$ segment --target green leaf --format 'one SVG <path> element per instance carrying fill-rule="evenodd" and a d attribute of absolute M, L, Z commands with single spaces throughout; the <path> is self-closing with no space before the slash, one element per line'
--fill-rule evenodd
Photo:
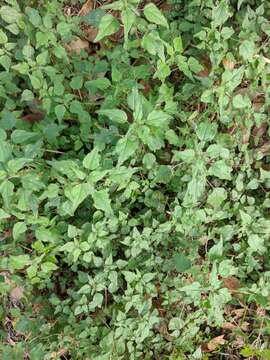
<path fill-rule="evenodd" d="M 106 213 L 111 213 L 112 211 L 111 206 L 111 202 L 109 197 L 108 190 L 100 190 L 98 191 L 94 191 L 92 194 L 93 199 L 95 208 L 103 211 Z"/>
<path fill-rule="evenodd" d="M 26 232 L 27 228 L 24 222 L 17 222 L 13 227 L 13 232 L 12 230 L 13 238 L 15 241 L 18 240 L 19 237 Z"/>
<path fill-rule="evenodd" d="M 88 154 L 87 154 L 83 161 L 83 165 L 86 169 L 93 170 L 97 169 L 99 167 L 100 161 L 100 157 L 99 150 L 96 148 L 95 148 Z"/>
<path fill-rule="evenodd" d="M 157 7 L 154 3 L 150 3 L 145 6 L 143 11 L 144 15 L 148 21 L 165 27 L 168 28 L 168 23 L 166 19 L 162 13 Z"/>
<path fill-rule="evenodd" d="M 98 33 L 95 39 L 95 42 L 97 42 L 104 38 L 105 37 L 113 34 L 117 32 L 118 31 L 120 26 L 118 21 L 117 21 L 115 17 L 110 14 L 107 14 L 103 16 L 100 22 L 98 29 Z"/>
<path fill-rule="evenodd" d="M 4 31 L 0 29 L 0 44 L 4 44 L 8 42 L 8 38 Z"/>
<path fill-rule="evenodd" d="M 191 263 L 189 259 L 183 254 L 178 253 L 173 256 L 173 260 L 175 267 L 178 272 L 184 272 L 188 270 L 191 266 Z"/>
<path fill-rule="evenodd" d="M 256 52 L 256 50 L 254 42 L 250 40 L 244 40 L 242 44 L 241 44 L 239 48 L 239 52 L 240 56 L 242 56 L 244 60 L 249 61 L 253 59 Z"/>
<path fill-rule="evenodd" d="M 114 122 L 119 123 L 123 123 L 127 122 L 127 115 L 123 110 L 115 109 L 104 109 L 97 111 L 98 114 L 107 116 L 108 118 Z"/>
<path fill-rule="evenodd" d="M 119 155 L 118 160 L 118 165 L 120 165 L 123 163 L 133 155 L 137 150 L 139 146 L 139 142 L 137 138 L 133 136 L 129 135 L 126 135 L 126 136 L 118 141 L 115 148 L 115 152 Z"/>
<path fill-rule="evenodd" d="M 211 175 L 223 180 L 231 180 L 231 176 L 232 168 L 226 164 L 224 160 L 218 160 L 220 161 L 216 161 L 209 169 L 209 175 Z"/>
<path fill-rule="evenodd" d="M 227 193 L 225 189 L 220 187 L 217 187 L 210 193 L 208 197 L 207 202 L 209 204 L 213 207 L 215 208 L 220 206 L 224 201 L 227 197 Z"/>
<path fill-rule="evenodd" d="M 91 187 L 90 185 L 86 183 L 82 183 L 82 184 L 75 185 L 75 186 L 71 188 L 66 190 L 65 193 L 66 197 L 71 201 L 72 207 L 73 214 L 78 207 L 86 198 L 90 193 L 91 191 Z"/>
<path fill-rule="evenodd" d="M 110 87 L 111 83 L 110 83 L 109 79 L 105 78 L 98 78 L 100 79 L 91 80 L 86 82 L 84 86 L 90 91 L 95 91 L 97 89 L 101 90 L 105 90 Z"/>
<path fill-rule="evenodd" d="M 30 45 L 25 45 L 22 50 L 22 53 L 26 59 L 30 59 L 32 56 L 33 58 L 33 56 L 35 52 L 34 48 Z"/>
<path fill-rule="evenodd" d="M 33 92 L 27 89 L 26 89 L 22 92 L 21 99 L 23 101 L 27 101 L 25 102 L 32 101 L 34 99 L 34 95 Z"/>
<path fill-rule="evenodd" d="M 0 9 L 0 15 L 5 22 L 10 24 L 13 23 L 17 22 L 21 19 L 22 15 L 22 14 L 17 11 L 14 7 L 8 6 L 1 6 Z"/>
<path fill-rule="evenodd" d="M 40 134 L 23 130 L 16 130 L 12 133 L 11 137 L 12 141 L 16 144 L 28 144 L 33 143 L 40 139 Z"/>
<path fill-rule="evenodd" d="M 0 56 L 0 63 L 4 68 L 7 71 L 9 71 L 12 61 L 11 63 L 11 58 L 7 55 L 4 55 Z"/>
<path fill-rule="evenodd" d="M 98 28 L 99 24 L 100 24 L 101 20 L 104 16 L 106 14 L 105 10 L 101 8 L 97 8 L 89 12 L 87 15 L 83 16 L 82 20 L 86 23 L 94 27 Z"/>
<path fill-rule="evenodd" d="M 34 89 L 40 89 L 42 85 L 41 81 L 38 77 L 31 75 L 29 75 L 31 83 Z"/>
<path fill-rule="evenodd" d="M 41 271 L 47 273 L 48 273 L 57 269 L 58 267 L 57 265 L 51 262 L 48 261 L 41 264 Z"/>
<path fill-rule="evenodd" d="M 217 6 L 215 6 L 212 12 L 213 23 L 214 27 L 217 27 L 223 25 L 228 19 L 228 18 L 232 16 L 231 12 L 229 10 L 229 4 L 227 0 L 222 0 L 217 3 Z"/>
<path fill-rule="evenodd" d="M 175 51 L 181 53 L 183 52 L 183 45 L 181 36 L 177 36 L 179 37 L 174 38 L 173 43 Z"/>
<path fill-rule="evenodd" d="M 0 220 L 6 219 L 10 218 L 10 214 L 9 214 L 2 209 L 0 209 Z"/>
<path fill-rule="evenodd" d="M 70 83 L 70 87 L 74 90 L 78 90 L 82 88 L 83 82 L 83 77 L 81 76 L 77 76 L 73 77 Z"/>
<path fill-rule="evenodd" d="M 1 194 L 4 201 L 5 206 L 8 207 L 10 206 L 10 202 L 12 198 L 14 190 L 14 185 L 11 181 L 7 180 L 5 180 L 0 183 L 0 194 Z"/>
<path fill-rule="evenodd" d="M 192 149 L 185 149 L 187 150 L 179 151 L 175 152 L 173 157 L 172 160 L 173 161 L 183 161 L 188 163 L 192 163 L 195 158 L 195 151 Z"/>
<path fill-rule="evenodd" d="M 250 234 L 248 238 L 248 244 L 250 248 L 253 252 L 263 253 L 267 250 L 265 246 L 264 245 L 264 241 L 263 237 L 258 236 L 260 235 L 254 234 Z"/>
<path fill-rule="evenodd" d="M 165 124 L 166 126 L 171 118 L 171 116 L 163 111 L 159 110 L 154 110 L 148 115 L 147 120 L 147 124 L 158 128 L 160 127 L 164 127 Z"/>
<path fill-rule="evenodd" d="M 133 11 L 129 8 L 127 7 L 126 9 L 121 12 L 121 16 L 122 22 L 124 26 L 124 32 L 125 42 L 129 41 L 128 40 L 128 36 L 129 32 L 130 31 L 132 26 L 135 22 L 136 18 L 136 16 Z"/>
<path fill-rule="evenodd" d="M 10 259 L 9 263 L 11 268 L 14 270 L 19 270 L 24 268 L 25 266 L 30 264 L 30 259 L 29 255 L 19 255 L 15 256 L 11 256 Z"/>
<path fill-rule="evenodd" d="M 63 119 L 66 112 L 66 109 L 64 105 L 60 104 L 58 104 L 55 108 L 55 113 L 58 120 L 59 121 L 61 121 Z"/>
<path fill-rule="evenodd" d="M 211 123 L 208 121 L 204 121 L 199 124 L 196 129 L 196 133 L 198 137 L 201 141 L 210 141 L 214 139 L 217 133 L 217 124 L 215 123 Z"/>
<path fill-rule="evenodd" d="M 233 97 L 233 104 L 234 108 L 238 109 L 242 109 L 251 107 L 251 103 L 250 100 L 247 96 L 245 97 L 240 94 L 237 94 L 237 95 Z"/>

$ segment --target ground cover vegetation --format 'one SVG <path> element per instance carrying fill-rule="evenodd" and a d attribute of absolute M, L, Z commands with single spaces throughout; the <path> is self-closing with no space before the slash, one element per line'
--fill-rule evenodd
<path fill-rule="evenodd" d="M 0 279 L 0 347 L 1 359 L 74 359 L 104 360 L 139 359 L 270 359 L 269 341 L 270 251 L 270 157 L 269 107 L 270 65 L 269 43 L 270 29 L 270 2 L 261 0 L 182 0 L 154 1 L 124 0 L 110 1 L 2 0 L 0 10 Z"/>

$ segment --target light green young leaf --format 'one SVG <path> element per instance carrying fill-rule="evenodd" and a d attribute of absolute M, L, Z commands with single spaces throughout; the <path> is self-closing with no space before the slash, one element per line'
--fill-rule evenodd
<path fill-rule="evenodd" d="M 13 238 L 16 241 L 20 236 L 21 235 L 25 233 L 27 229 L 27 228 L 24 222 L 17 222 L 13 227 L 13 232 L 12 230 Z"/>
<path fill-rule="evenodd" d="M 65 190 L 65 194 L 67 198 L 71 201 L 72 205 L 72 210 L 74 213 L 77 208 L 85 199 L 90 193 L 92 189 L 91 190 L 91 186 L 86 183 L 81 183 L 83 184 L 79 184 L 67 190 Z"/>
<path fill-rule="evenodd" d="M 216 161 L 209 169 L 209 175 L 211 175 L 223 180 L 231 180 L 231 176 L 232 168 L 226 164 L 227 163 L 223 160 L 218 160 L 220 161 Z"/>
<path fill-rule="evenodd" d="M 168 28 L 168 23 L 166 19 L 162 13 L 157 7 L 154 3 L 150 3 L 145 6 L 143 11 L 144 13 L 144 15 L 148 21 L 165 27 Z"/>
<path fill-rule="evenodd" d="M 8 42 L 8 38 L 4 31 L 0 29 L 0 44 L 4 44 Z"/>
<path fill-rule="evenodd" d="M 247 97 L 242 96 L 241 94 L 237 94 L 237 95 L 233 97 L 233 104 L 234 108 L 239 109 L 249 108 L 251 105 L 250 99 Z"/>
<path fill-rule="evenodd" d="M 126 9 L 121 12 L 121 16 L 122 22 L 124 26 L 124 34 L 125 42 L 129 41 L 128 40 L 128 34 L 131 29 L 132 25 L 135 23 L 136 17 L 135 13 L 129 8 L 127 7 Z"/>
<path fill-rule="evenodd" d="M 106 213 L 111 213 L 112 211 L 111 206 L 111 202 L 109 196 L 107 188 L 106 190 L 104 190 L 94 191 L 92 194 L 93 199 L 95 208 L 103 211 Z"/>
<path fill-rule="evenodd" d="M 94 148 L 90 153 L 86 155 L 83 161 L 83 165 L 85 168 L 90 170 L 94 170 L 98 168 L 100 163 L 100 157 L 99 150 L 96 148 Z"/>
<path fill-rule="evenodd" d="M 107 116 L 108 118 L 114 122 L 119 123 L 125 123 L 127 120 L 127 115 L 123 110 L 115 109 L 103 109 L 105 110 L 101 110 L 97 111 L 98 114 Z"/>
<path fill-rule="evenodd" d="M 241 44 L 239 48 L 239 52 L 240 56 L 242 56 L 244 60 L 248 61 L 252 60 L 255 54 L 256 50 L 254 42 L 250 40 L 244 40 L 242 44 Z"/>
<path fill-rule="evenodd" d="M 199 124 L 196 129 L 196 133 L 198 137 L 201 141 L 210 141 L 214 139 L 217 133 L 217 125 L 216 123 L 212 123 L 208 121 L 204 121 Z"/>
<path fill-rule="evenodd" d="M 0 55 L 0 63 L 4 68 L 7 71 L 9 71 L 11 64 L 12 63 L 11 60 L 10 56 L 6 55 L 2 55 L 1 57 Z"/>
<path fill-rule="evenodd" d="M 229 10 L 229 4 L 227 0 L 222 0 L 218 2 L 217 1 L 217 6 L 215 6 L 212 12 L 213 23 L 215 27 L 217 27 L 223 25 L 228 19 L 228 18 L 232 16 L 232 14 Z"/>
<path fill-rule="evenodd" d="M 207 202 L 209 204 L 213 207 L 215 208 L 220 206 L 227 197 L 227 193 L 225 189 L 220 187 L 216 187 L 218 188 L 214 188 L 214 190 L 210 193 L 208 197 Z"/>
<path fill-rule="evenodd" d="M 126 135 L 124 138 L 120 139 L 116 145 L 115 150 L 115 152 L 119 155 L 118 160 L 118 166 L 120 165 L 132 156 L 137 150 L 139 146 L 139 142 L 138 139 L 133 136 L 129 135 Z"/>
<path fill-rule="evenodd" d="M 117 32 L 118 31 L 120 26 L 118 21 L 117 21 L 115 17 L 110 14 L 107 14 L 102 17 L 102 18 L 99 25 L 99 30 L 97 35 L 95 39 L 95 42 L 97 42 L 104 38 L 105 37 L 113 34 Z"/>
<path fill-rule="evenodd" d="M 15 23 L 19 21 L 22 16 L 14 7 L 8 6 L 1 6 L 0 9 L 0 15 L 5 22 L 11 24 L 11 23 Z"/>
<path fill-rule="evenodd" d="M 171 117 L 170 115 L 161 110 L 154 110 L 148 115 L 147 120 L 147 125 L 150 125 L 158 128 L 160 127 L 164 127 L 165 124 L 167 124 Z"/>
<path fill-rule="evenodd" d="M 15 256 L 11 256 L 9 260 L 9 266 L 12 268 L 10 269 L 17 270 L 22 269 L 27 265 L 30 263 L 30 259 L 29 255 L 19 255 Z"/>
<path fill-rule="evenodd" d="M 61 121 L 63 118 L 66 112 L 66 109 L 64 105 L 60 104 L 58 104 L 55 108 L 55 113 L 58 120 L 59 121 Z"/>

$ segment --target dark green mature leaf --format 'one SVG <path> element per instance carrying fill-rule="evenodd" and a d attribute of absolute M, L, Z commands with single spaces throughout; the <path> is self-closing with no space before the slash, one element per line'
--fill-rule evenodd
<path fill-rule="evenodd" d="M 178 253 L 173 256 L 173 259 L 175 267 L 178 272 L 184 272 L 188 270 L 191 266 L 191 262 L 190 261 L 184 254 Z"/>

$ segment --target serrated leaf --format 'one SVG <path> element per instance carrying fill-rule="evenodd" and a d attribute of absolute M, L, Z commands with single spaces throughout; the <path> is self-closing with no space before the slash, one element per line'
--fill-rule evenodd
<path fill-rule="evenodd" d="M 165 27 L 168 28 L 168 23 L 166 19 L 162 13 L 157 7 L 154 3 L 150 3 L 145 6 L 143 11 L 144 15 L 148 21 Z"/>

